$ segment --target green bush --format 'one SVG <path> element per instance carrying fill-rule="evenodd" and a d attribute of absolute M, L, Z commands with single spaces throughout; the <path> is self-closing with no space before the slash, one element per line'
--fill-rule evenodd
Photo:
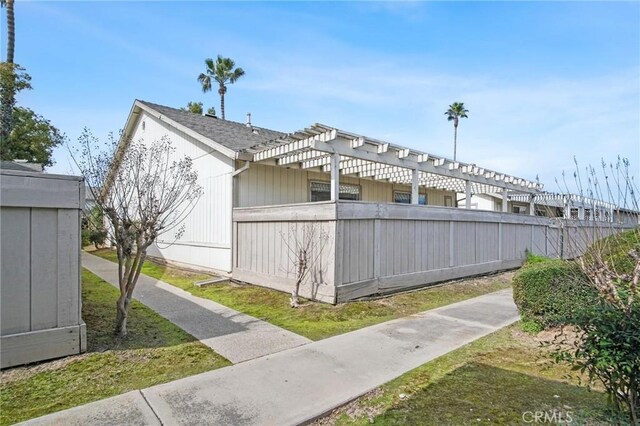
<path fill-rule="evenodd" d="M 594 258 L 599 258 L 610 266 L 615 271 L 622 274 L 630 274 L 632 273 L 636 263 L 634 259 L 628 255 L 631 250 L 640 246 L 640 227 L 601 239 L 590 246 L 583 257 L 586 264 L 589 265 L 594 261 Z"/>
<path fill-rule="evenodd" d="M 103 229 L 95 230 L 97 229 L 92 229 L 90 232 L 89 237 L 89 241 L 98 249 L 104 246 L 105 242 L 107 238 L 107 231 Z"/>
<path fill-rule="evenodd" d="M 601 302 L 585 310 L 582 318 L 578 320 L 576 347 L 569 350 L 560 348 L 555 354 L 557 360 L 570 363 L 575 369 L 587 374 L 591 382 L 600 381 L 609 395 L 609 402 L 612 406 L 618 423 L 626 423 L 619 420 L 627 419 L 632 425 L 640 424 L 640 303 L 632 303 L 626 311 L 605 302 Z"/>
<path fill-rule="evenodd" d="M 91 239 L 90 237 L 91 231 L 85 227 L 84 228 L 84 224 L 81 233 L 82 247 L 85 247 L 91 244 Z"/>
<path fill-rule="evenodd" d="M 527 252 L 526 257 L 526 262 L 528 265 L 536 263 L 540 263 L 545 262 L 551 260 L 547 257 L 538 255 Z"/>
<path fill-rule="evenodd" d="M 535 263 L 527 263 L 513 278 L 513 289 L 514 299 L 524 322 L 531 322 L 536 323 L 543 328 L 575 323 L 583 309 L 597 303 L 598 297 L 596 290 L 590 286 L 588 281 L 578 265 L 574 262 L 552 259 L 541 260 L 536 258 Z M 529 328 L 536 329 L 530 323 Z"/>

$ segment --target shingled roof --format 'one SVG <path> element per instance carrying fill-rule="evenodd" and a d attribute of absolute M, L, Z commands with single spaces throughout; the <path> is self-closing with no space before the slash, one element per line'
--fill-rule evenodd
<path fill-rule="evenodd" d="M 276 131 L 255 126 L 247 126 L 246 124 L 193 113 L 145 101 L 138 100 L 138 102 L 174 121 L 225 147 L 238 152 L 254 146 L 261 145 L 279 138 L 285 137 L 286 133 Z"/>

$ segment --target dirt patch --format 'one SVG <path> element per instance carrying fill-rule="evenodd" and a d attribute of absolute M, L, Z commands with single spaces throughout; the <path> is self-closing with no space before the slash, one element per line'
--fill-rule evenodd
<path fill-rule="evenodd" d="M 367 403 L 383 395 L 383 392 L 379 387 L 345 405 L 335 409 L 328 415 L 314 421 L 311 425 L 316 426 L 333 426 L 337 424 L 338 419 L 344 415 L 345 415 L 352 419 L 367 417 L 372 424 L 374 418 L 385 411 L 383 405 L 368 405 Z"/>
<path fill-rule="evenodd" d="M 0 383 L 5 384 L 11 383 L 20 380 L 27 379 L 41 372 L 52 371 L 60 369 L 74 362 L 82 360 L 93 354 L 91 353 L 83 353 L 85 354 L 76 355 L 51 361 L 46 361 L 28 365 L 16 367 L 0 371 Z"/>
<path fill-rule="evenodd" d="M 561 349 L 565 350 L 575 348 L 575 343 L 578 339 L 578 333 L 574 326 L 565 326 L 546 329 L 536 334 L 527 333 L 518 328 L 513 329 L 512 334 L 514 338 L 530 347 L 554 349 Z"/>
<path fill-rule="evenodd" d="M 420 289 L 442 286 L 448 286 L 452 287 L 461 286 L 484 286 L 493 283 L 502 283 L 510 286 L 516 271 L 507 271 L 505 272 L 500 272 L 487 275 L 458 279 L 459 280 L 448 281 L 432 286 L 424 287 Z"/>

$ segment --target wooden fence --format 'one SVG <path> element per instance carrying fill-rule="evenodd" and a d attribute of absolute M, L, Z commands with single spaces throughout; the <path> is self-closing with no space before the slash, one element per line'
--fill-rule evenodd
<path fill-rule="evenodd" d="M 80 255 L 80 215 L 84 200 L 84 185 L 81 178 L 69 176 L 2 170 L 0 174 L 0 309 L 1 322 L 0 345 L 0 367 L 2 368 L 79 353 L 86 350 L 85 325 L 81 318 Z"/>
<path fill-rule="evenodd" d="M 235 208 L 233 219 L 233 278 L 286 291 L 291 291 L 295 276 L 290 250 L 292 239 L 300 241 L 311 226 L 319 229 L 326 238 L 326 244 L 302 290 L 303 295 L 332 303 L 350 300 L 374 294 L 388 293 L 432 283 L 520 267 L 528 252 L 551 257 L 571 258 L 581 254 L 591 242 L 617 231 L 620 227 L 607 223 L 573 221 L 507 213 L 397 204 L 340 201 L 264 207 Z"/>

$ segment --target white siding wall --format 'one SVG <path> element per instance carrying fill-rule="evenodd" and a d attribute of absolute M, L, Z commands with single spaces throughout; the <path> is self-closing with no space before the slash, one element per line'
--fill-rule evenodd
<path fill-rule="evenodd" d="M 194 167 L 198 174 L 198 180 L 204 192 L 197 205 L 185 221 L 185 232 L 177 242 L 171 232 L 160 237 L 157 244 L 150 248 L 149 255 L 176 262 L 225 271 L 231 271 L 231 240 L 232 184 L 233 161 L 190 136 L 171 127 L 154 117 L 142 112 L 132 133 L 132 141 L 143 140 L 147 145 L 165 136 L 170 137 L 178 157 L 188 156 L 194 159 Z"/>
<path fill-rule="evenodd" d="M 329 181 L 331 176 L 327 173 L 322 173 L 306 170 L 257 164 L 251 164 L 250 168 L 237 177 L 236 187 L 237 191 L 235 205 L 239 207 L 247 207 L 296 203 L 310 202 L 309 193 L 309 181 Z M 392 184 L 387 182 L 362 179 L 346 176 L 340 176 L 340 183 L 355 184 L 361 186 L 362 201 L 375 202 L 393 202 L 393 191 L 399 191 L 411 192 L 411 185 Z M 455 201 L 455 193 L 443 191 L 421 187 L 419 192 L 427 194 L 429 205 L 444 206 L 444 195 L 450 195 Z"/>

